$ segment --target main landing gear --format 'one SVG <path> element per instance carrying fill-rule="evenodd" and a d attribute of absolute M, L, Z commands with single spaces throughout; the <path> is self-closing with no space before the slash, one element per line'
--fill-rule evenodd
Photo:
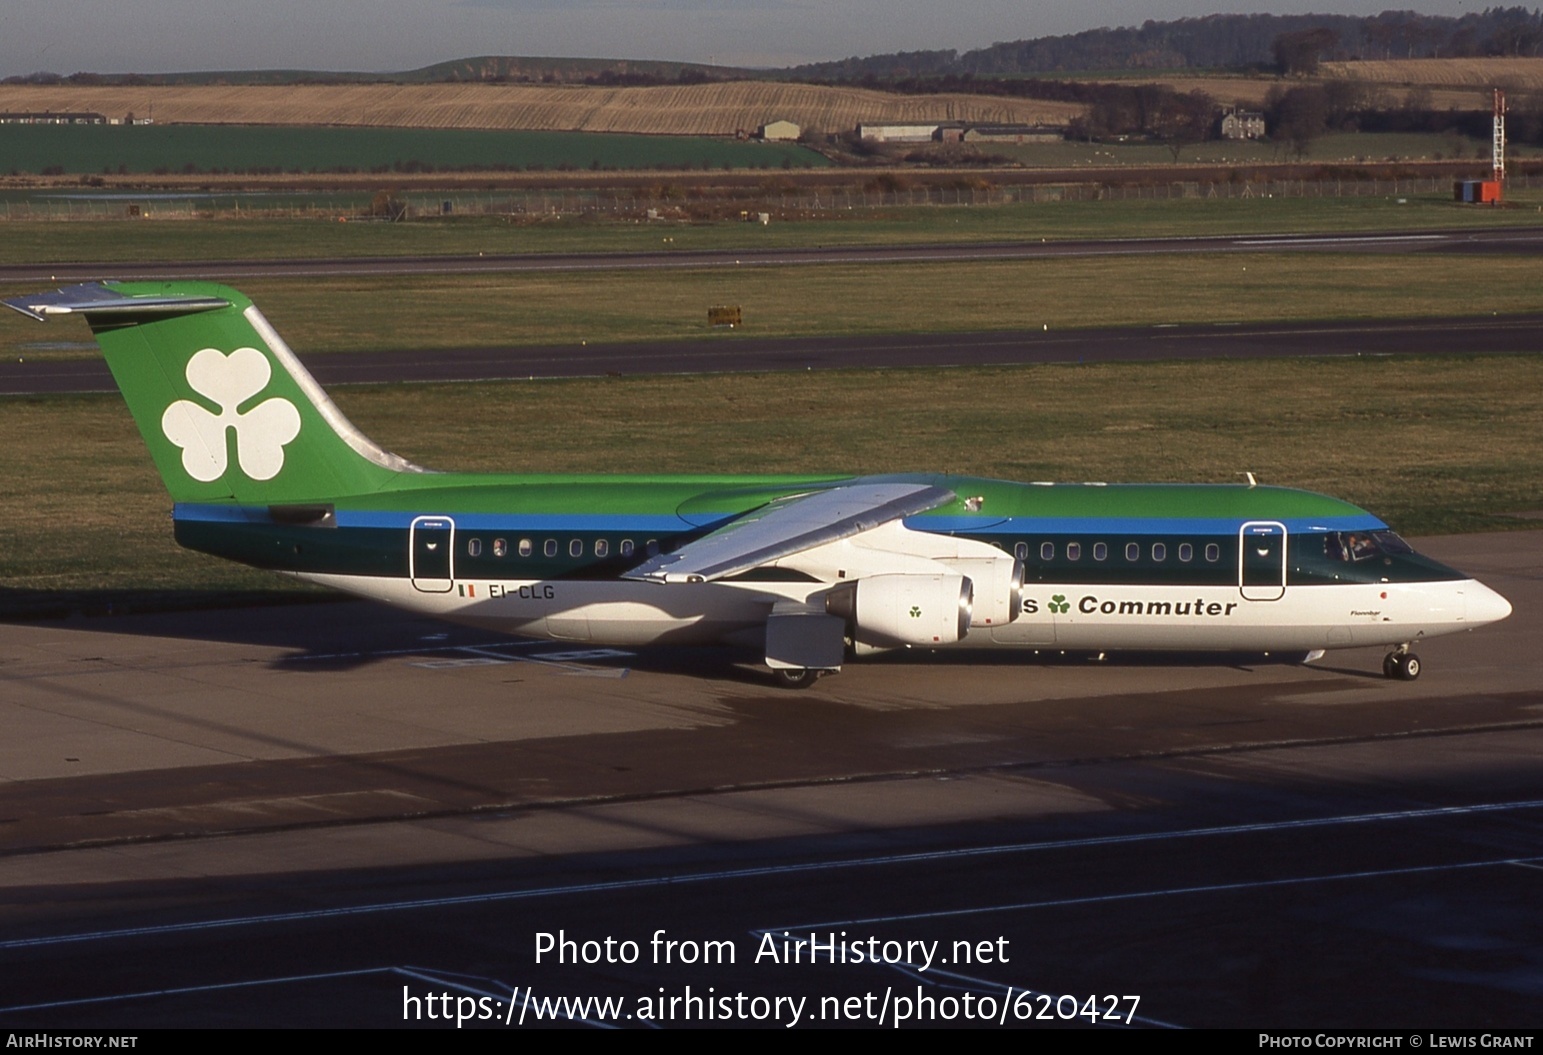
<path fill-rule="evenodd" d="M 776 668 L 772 671 L 774 683 L 779 687 L 790 689 L 804 689 L 813 685 L 824 672 L 817 669 L 795 668 Z"/>
<path fill-rule="evenodd" d="M 1421 670 L 1421 662 L 1418 656 L 1409 651 L 1407 643 L 1387 655 L 1382 663 L 1384 676 L 1393 679 L 1411 681 L 1417 679 Z"/>

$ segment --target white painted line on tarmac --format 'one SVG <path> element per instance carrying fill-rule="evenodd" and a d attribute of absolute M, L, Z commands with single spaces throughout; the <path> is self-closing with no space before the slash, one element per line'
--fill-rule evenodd
<path fill-rule="evenodd" d="M 72 1007 L 117 1002 L 125 1000 L 187 995 L 222 991 L 259 986 L 322 981 L 395 972 L 396 968 L 370 968 L 357 970 L 288 976 L 266 979 L 152 990 L 129 994 L 92 997 L 0 1008 L 0 1014 Z"/>
<path fill-rule="evenodd" d="M 144 999 L 191 995 L 294 983 L 307 983 L 383 975 L 395 975 L 446 989 L 453 989 L 480 997 L 487 997 L 502 1005 L 510 1002 L 511 987 L 496 980 L 423 969 L 411 966 L 394 966 L 312 974 L 253 979 L 243 981 L 151 990 L 6 1007 L 0 1007 L 1 1014 L 125 1002 Z"/>
<path fill-rule="evenodd" d="M 1404 821 L 1543 809 L 1543 799 L 1509 802 L 1385 812 L 1052 841 L 1024 843 L 765 866 L 464 895 L 367 904 L 25 938 L 0 941 L 0 950 L 43 947 L 126 938 L 206 931 L 525 900 L 834 871 L 949 861 L 1091 847 Z M 1397 874 L 1532 863 L 1543 858 L 1507 858 L 1367 874 Z M 1108 900 L 1155 896 L 1150 893 L 1108 895 Z M 1310 877 L 1286 882 L 1322 882 L 1328 878 Z"/>
<path fill-rule="evenodd" d="M 1298 238 L 1291 237 L 1268 239 L 1242 239 L 1234 240 L 1233 244 L 1243 246 L 1286 247 L 1301 245 L 1387 243 L 1421 241 L 1447 241 L 1449 236 L 1436 234 L 1380 235 L 1370 234 L 1358 236 L 1329 236 Z"/>
<path fill-rule="evenodd" d="M 1468 870 L 1507 865 L 1532 865 L 1543 861 L 1543 857 L 1531 858 L 1508 858 L 1384 869 L 1378 869 L 1320 875 L 1214 884 L 983 906 L 800 924 L 774 927 L 771 931 L 789 931 L 950 918 L 1006 912 L 1103 904 L 1202 893 L 1221 893 L 1326 883 L 1371 878 L 1383 878 Z"/>

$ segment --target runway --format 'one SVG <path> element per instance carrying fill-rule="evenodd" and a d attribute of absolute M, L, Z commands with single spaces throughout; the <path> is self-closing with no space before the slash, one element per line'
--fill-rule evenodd
<path fill-rule="evenodd" d="M 1532 354 L 1543 345 L 1543 315 L 1406 320 L 1172 326 L 797 338 L 745 338 L 725 332 L 702 340 L 608 344 L 387 350 L 305 357 L 307 366 L 323 385 L 406 381 L 443 382 L 615 375 L 981 365 L 1317 355 Z M 877 246 L 585 254 L 538 254 L 116 264 L 98 263 L 0 266 L 0 281 L 44 286 L 113 278 L 122 280 L 190 278 L 232 281 L 255 277 L 338 277 L 374 275 L 685 269 L 1030 259 L 1065 257 L 1275 252 L 1440 253 L 1543 253 L 1543 227 L 1330 235 L 1273 235 Z M 106 367 L 97 357 L 59 358 L 45 354 L 0 362 L 0 395 L 106 391 L 116 388 Z"/>
<path fill-rule="evenodd" d="M 1036 363 L 1155 361 L 1187 359 L 1359 355 L 1533 354 L 1543 347 L 1543 314 L 1408 320 L 1235 325 L 1186 325 L 1044 331 L 878 335 L 806 338 L 742 338 L 735 336 L 689 341 L 384 351 L 305 356 L 304 363 L 322 385 L 401 382 L 458 382 L 588 376 L 958 366 L 1018 365 Z M 116 391 L 104 361 L 94 358 L 0 361 L 0 394 Z"/>
<path fill-rule="evenodd" d="M 0 282 L 79 282 L 101 280 L 197 279 L 231 281 L 252 278 L 650 270 L 967 261 L 1207 253 L 1312 252 L 1400 253 L 1435 252 L 1466 254 L 1508 253 L 1534 255 L 1543 252 L 1543 227 L 1394 231 L 1336 234 L 1299 234 L 1018 241 L 943 244 L 841 245 L 782 248 L 744 247 L 726 250 L 678 250 L 643 252 L 501 254 L 156 262 L 98 262 L 0 265 Z"/>
<path fill-rule="evenodd" d="M 1535 648 L 1543 603 L 1543 532 L 1422 540 L 1420 550 L 1473 573 L 1511 599 L 1516 614 L 1496 627 L 1421 644 L 1426 673 L 1413 684 L 1382 679 L 1379 651 L 1334 653 L 1310 667 L 1249 661 L 917 658 L 854 664 L 804 694 L 774 691 L 745 657 L 718 650 L 598 650 L 502 639 L 350 603 L 0 625 L 6 737 L 0 744 L 0 961 L 9 980 L 0 1023 L 15 1029 L 211 1025 L 414 1026 L 580 1024 L 1135 1026 L 1537 1028 L 1542 987 L 1543 661 Z"/>

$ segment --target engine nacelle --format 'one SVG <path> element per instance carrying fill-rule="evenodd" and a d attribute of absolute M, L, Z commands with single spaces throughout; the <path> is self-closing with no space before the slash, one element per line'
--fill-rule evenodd
<path fill-rule="evenodd" d="M 956 643 L 971 626 L 974 590 L 970 578 L 955 574 L 892 574 L 866 577 L 830 591 L 826 597 L 826 612 L 845 619 L 855 641 L 871 644 L 935 645 Z"/>
<path fill-rule="evenodd" d="M 980 628 L 1004 626 L 1017 619 L 1021 611 L 1025 571 L 1023 562 L 1005 554 L 998 557 L 964 558 L 949 558 L 942 561 L 951 569 L 969 578 L 974 586 L 974 600 L 971 626 Z"/>

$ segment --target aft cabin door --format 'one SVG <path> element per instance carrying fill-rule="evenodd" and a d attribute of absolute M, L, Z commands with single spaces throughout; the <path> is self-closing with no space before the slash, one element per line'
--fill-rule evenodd
<path fill-rule="evenodd" d="M 1273 601 L 1283 598 L 1286 587 L 1286 574 L 1287 528 L 1279 522 L 1248 522 L 1241 526 L 1239 541 L 1239 583 L 1243 598 L 1252 601 Z"/>
<path fill-rule="evenodd" d="M 449 592 L 453 586 L 454 520 L 448 517 L 422 516 L 414 519 L 411 524 L 409 549 L 410 575 L 414 587 L 421 592 L 440 593 Z"/>

